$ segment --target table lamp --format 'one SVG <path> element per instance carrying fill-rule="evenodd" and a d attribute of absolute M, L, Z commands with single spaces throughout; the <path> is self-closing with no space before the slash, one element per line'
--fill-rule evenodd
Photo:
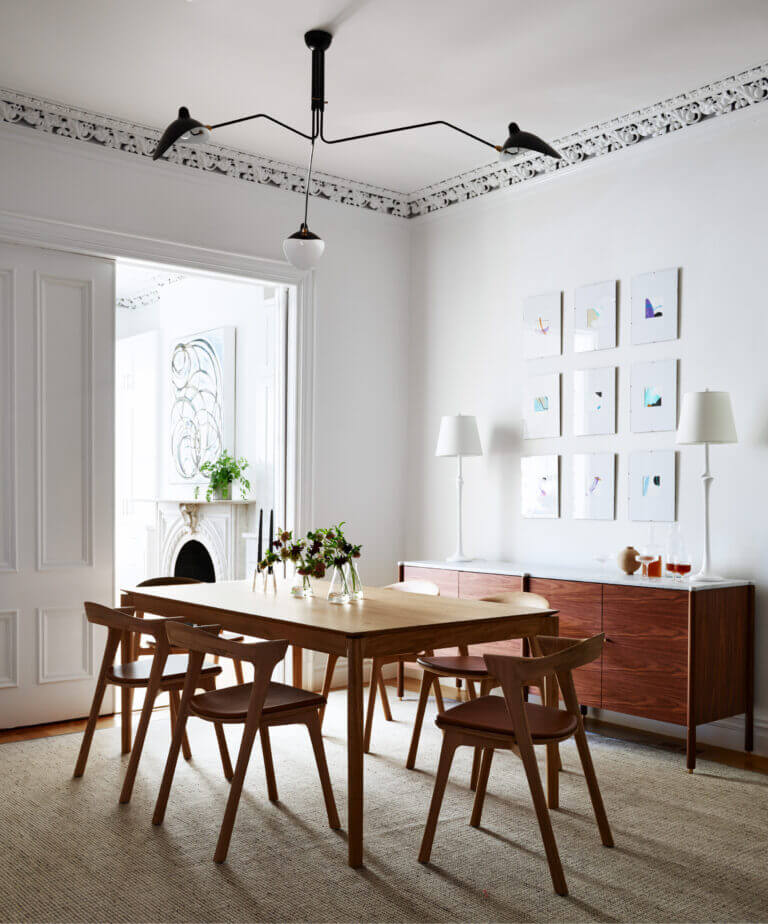
<path fill-rule="evenodd" d="M 462 456 L 482 456 L 482 449 L 476 419 L 473 415 L 442 416 L 435 456 L 454 456 L 458 458 L 457 492 L 458 496 L 457 521 L 458 536 L 457 549 L 454 555 L 448 558 L 448 562 L 463 562 L 471 560 L 464 554 L 462 540 L 462 492 L 463 488 L 462 465 Z"/>
<path fill-rule="evenodd" d="M 692 576 L 691 580 L 701 582 L 722 580 L 711 571 L 710 554 L 709 492 L 713 478 L 709 466 L 709 445 L 713 443 L 727 444 L 737 442 L 737 437 L 729 392 L 706 390 L 702 392 L 689 392 L 684 395 L 676 440 L 677 444 L 703 444 L 705 453 L 705 470 L 701 476 L 704 490 L 704 549 L 701 569 L 698 574 Z"/>

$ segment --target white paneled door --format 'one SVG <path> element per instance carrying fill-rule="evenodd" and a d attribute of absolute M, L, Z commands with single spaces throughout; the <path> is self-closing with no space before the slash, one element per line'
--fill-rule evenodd
<path fill-rule="evenodd" d="M 85 599 L 110 604 L 113 599 L 114 341 L 114 264 L 107 260 L 28 247 L 0 244 L 0 726 L 4 728 L 62 720 L 87 715 L 103 646 L 103 635 L 87 625 L 83 605 Z"/>

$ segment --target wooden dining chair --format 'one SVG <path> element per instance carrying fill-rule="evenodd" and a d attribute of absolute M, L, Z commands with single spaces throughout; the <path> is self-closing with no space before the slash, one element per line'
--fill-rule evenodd
<path fill-rule="evenodd" d="M 186 625 L 175 623 L 167 627 L 170 642 L 189 651 L 189 665 L 178 715 L 152 822 L 159 826 L 163 821 L 188 717 L 192 715 L 210 722 L 245 725 L 214 859 L 219 864 L 226 859 L 244 780 L 256 734 L 260 734 L 269 799 L 276 802 L 278 797 L 268 728 L 279 725 L 303 724 L 307 726 L 318 770 L 330 827 L 337 830 L 340 826 L 323 744 L 318 711 L 325 701 L 322 695 L 270 681 L 275 665 L 284 657 L 289 642 L 281 640 L 250 643 L 240 643 L 216 637 Z M 202 666 L 206 654 L 240 658 L 253 664 L 254 682 L 194 695 L 200 681 Z"/>
<path fill-rule="evenodd" d="M 174 576 L 167 576 L 148 579 L 139 583 L 138 587 L 173 586 L 204 583 L 195 578 Z M 238 684 L 244 683 L 244 676 L 241 661 L 234 659 L 233 664 L 236 679 Z M 222 630 L 219 636 L 232 641 L 244 641 L 244 635 L 227 630 Z M 136 654 L 152 653 L 152 642 L 147 648 L 138 650 Z M 172 653 L 186 653 L 172 647 Z M 213 660 L 214 665 L 218 663 L 219 659 L 216 655 Z M 136 616 L 143 616 L 142 612 L 137 612 Z"/>
<path fill-rule="evenodd" d="M 604 643 L 604 634 L 583 640 L 560 637 L 538 637 L 536 641 L 542 656 L 527 658 L 499 655 L 484 655 L 488 672 L 500 681 L 504 696 L 487 695 L 459 705 L 438 716 L 436 722 L 443 732 L 443 741 L 431 804 L 418 859 L 422 863 L 429 862 L 437 822 L 454 754 L 457 748 L 464 745 L 482 749 L 483 757 L 470 823 L 479 828 L 493 754 L 496 749 L 511 750 L 521 759 L 526 774 L 555 890 L 559 895 L 567 895 L 567 887 L 533 747 L 561 742 L 574 736 L 602 842 L 607 847 L 612 847 L 614 842 L 593 765 L 573 680 L 572 670 L 599 659 Z M 556 676 L 565 704 L 565 709 L 531 703 L 524 700 L 524 687 L 552 675 Z"/>
<path fill-rule="evenodd" d="M 386 721 L 393 721 L 392 715 L 383 675 L 383 667 L 392 664 L 398 664 L 398 668 L 407 661 L 416 661 L 418 653 L 394 657 L 372 658 L 368 700 L 364 730 L 364 753 L 369 752 L 377 691 L 380 695 L 382 707 Z M 387 585 L 386 589 L 403 592 L 439 596 L 440 592 L 438 585 L 428 580 L 410 580 Z M 333 676 L 339 655 L 329 654 L 322 690 L 322 695 L 327 698 L 332 686 Z M 324 717 L 325 707 L 322 707 L 320 716 L 321 726 Z M 440 699 L 440 707 L 442 710 L 442 698 L 438 689 L 436 694 Z"/>
<path fill-rule="evenodd" d="M 417 755 L 423 721 L 430 689 L 440 690 L 440 678 L 451 678 L 465 681 L 470 701 L 476 698 L 475 682 L 480 684 L 480 696 L 486 695 L 500 683 L 489 671 L 483 657 L 479 655 L 470 655 L 467 646 L 461 644 L 458 655 L 426 654 L 416 659 L 423 672 L 418 705 L 406 765 L 406 769 L 414 769 Z M 542 595 L 521 591 L 513 591 L 481 598 L 481 602 L 502 603 L 514 606 L 526 606 L 545 610 L 549 609 L 548 601 Z M 530 650 L 535 654 L 535 637 L 548 634 L 550 617 L 536 618 L 528 624 L 527 630 L 520 631 L 516 637 L 522 638 Z M 473 762 L 470 783 L 472 791 L 476 788 L 480 765 L 481 751 L 477 750 Z M 441 699 L 438 699 L 438 711 L 443 712 Z"/>
<path fill-rule="evenodd" d="M 106 688 L 110 684 L 124 688 L 145 690 L 145 702 L 120 797 L 121 803 L 129 800 L 142 751 L 152 707 L 158 692 L 169 692 L 172 731 L 179 706 L 179 692 L 183 687 L 187 672 L 188 659 L 186 655 L 170 655 L 166 628 L 175 621 L 168 618 L 137 618 L 130 607 L 115 609 L 91 602 L 85 602 L 85 610 L 88 622 L 108 628 L 107 640 L 89 716 L 74 772 L 74 777 L 81 777 L 84 773 L 93 736 Z M 126 635 L 130 637 L 142 633 L 150 635 L 156 643 L 152 660 L 132 660 L 119 664 L 113 664 L 121 642 Z M 215 690 L 215 677 L 222 672 L 220 666 L 209 665 L 200 672 L 199 685 L 204 690 Z M 216 731 L 225 773 L 230 778 L 232 772 L 222 727 L 217 726 Z M 191 752 L 186 735 L 183 743 L 185 758 L 190 760 Z"/>

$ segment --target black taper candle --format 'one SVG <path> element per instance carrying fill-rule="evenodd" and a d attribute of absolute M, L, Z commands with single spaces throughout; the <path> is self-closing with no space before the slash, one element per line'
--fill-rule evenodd
<path fill-rule="evenodd" d="M 269 548 L 270 552 L 273 548 L 274 532 L 274 511 L 272 508 L 270 511 L 269 538 Z M 273 566 L 269 565 L 269 573 L 272 574 L 273 572 Z"/>
<path fill-rule="evenodd" d="M 260 563 L 263 557 L 263 508 L 260 508 L 259 515 L 258 540 L 257 553 L 257 561 Z"/>

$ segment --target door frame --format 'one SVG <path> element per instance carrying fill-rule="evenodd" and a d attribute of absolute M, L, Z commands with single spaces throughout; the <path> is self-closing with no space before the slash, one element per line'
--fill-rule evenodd
<path fill-rule="evenodd" d="M 251 278 L 268 284 L 292 286 L 295 296 L 288 299 L 288 357 L 286 401 L 288 418 L 296 422 L 293 459 L 287 459 L 286 482 L 287 510 L 294 529 L 303 533 L 312 527 L 313 507 L 313 451 L 315 320 L 315 288 L 313 271 L 304 272 L 283 261 L 261 258 L 247 254 L 227 252 L 159 239 L 30 216 L 0 209 L 0 239 L 6 243 L 31 246 L 115 260 L 122 259 L 186 267 L 199 271 Z"/>

